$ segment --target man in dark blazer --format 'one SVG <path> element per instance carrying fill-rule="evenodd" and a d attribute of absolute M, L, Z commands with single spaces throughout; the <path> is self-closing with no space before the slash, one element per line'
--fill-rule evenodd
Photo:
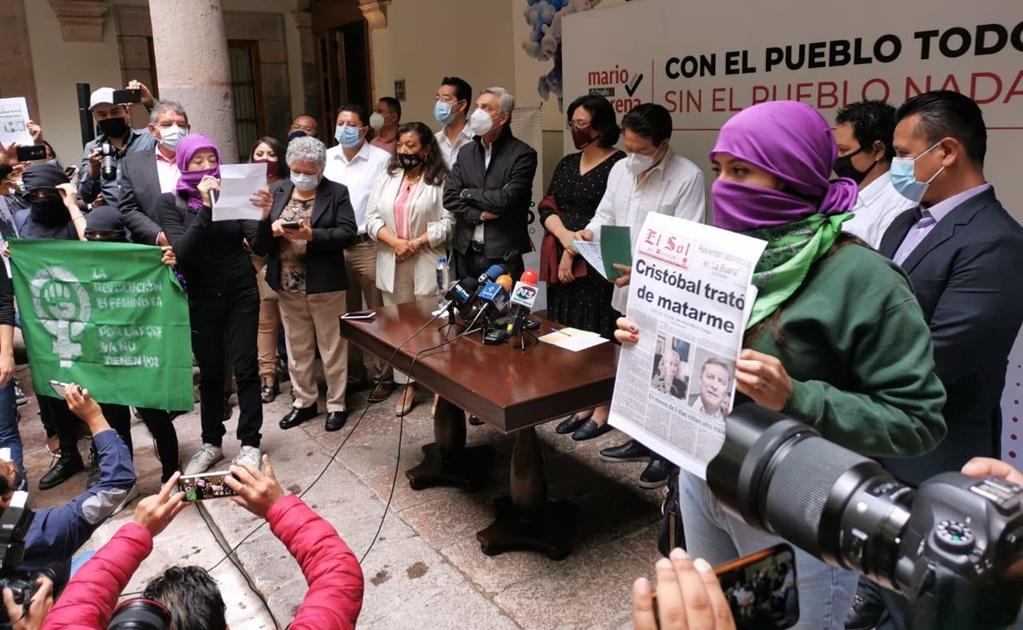
<path fill-rule="evenodd" d="M 141 151 L 129 154 L 118 164 L 121 170 L 120 193 L 118 206 L 133 243 L 169 245 L 160 227 L 158 204 L 160 195 L 174 190 L 180 175 L 175 159 L 177 142 L 190 131 L 187 115 L 179 103 L 171 101 L 157 101 L 151 113 L 149 128 L 150 133 L 157 141 L 156 151 Z"/>
<path fill-rule="evenodd" d="M 949 431 L 937 448 L 922 456 L 902 459 L 886 458 L 881 463 L 898 478 L 916 485 L 940 472 L 959 471 L 971 457 L 1000 457 L 1001 418 L 1000 404 L 1009 353 L 1023 321 L 1023 283 L 1018 272 L 1023 268 L 1023 228 L 1007 213 L 984 178 L 983 165 L 986 149 L 986 129 L 980 108 L 970 98 L 948 90 L 921 94 L 904 103 L 898 110 L 894 142 L 897 157 L 892 166 L 892 185 L 920 206 L 897 217 L 881 241 L 879 252 L 893 259 L 908 274 L 933 336 L 935 369 L 948 394 L 943 413 Z M 846 628 L 905 628 L 903 599 L 861 580 L 860 594 Z M 870 590 L 875 596 L 873 613 L 862 603 L 871 599 Z M 886 612 L 877 610 L 879 598 L 888 606 Z"/>
<path fill-rule="evenodd" d="M 510 127 L 514 98 L 504 89 L 495 87 L 482 90 L 469 123 L 476 138 L 459 151 L 457 160 L 445 185 L 444 206 L 457 217 L 452 248 L 458 253 L 455 257 L 455 270 L 458 277 L 479 276 L 492 264 L 505 264 L 513 278 L 518 279 L 524 269 L 521 255 L 531 249 L 528 227 L 528 214 L 531 201 L 533 180 L 537 166 L 537 154 L 533 148 L 513 136 Z"/>

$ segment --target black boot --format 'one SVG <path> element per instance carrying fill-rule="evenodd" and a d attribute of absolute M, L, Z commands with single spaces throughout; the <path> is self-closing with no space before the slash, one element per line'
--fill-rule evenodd
<path fill-rule="evenodd" d="M 658 455 L 651 453 L 649 464 L 641 474 L 639 482 L 640 487 L 647 489 L 655 489 L 666 484 L 674 466 L 669 461 Z"/>

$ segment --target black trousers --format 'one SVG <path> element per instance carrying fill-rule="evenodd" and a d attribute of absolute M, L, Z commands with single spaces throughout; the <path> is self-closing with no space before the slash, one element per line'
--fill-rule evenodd
<path fill-rule="evenodd" d="M 498 264 L 504 265 L 508 269 L 507 273 L 512 277 L 513 281 L 519 281 L 524 270 L 524 265 L 521 255 L 507 259 L 501 258 L 486 258 L 482 252 L 475 252 L 471 245 L 465 254 L 455 251 L 455 272 L 458 280 L 468 277 L 479 278 L 491 265 Z"/>
<path fill-rule="evenodd" d="M 263 419 L 257 356 L 257 342 L 259 298 L 254 276 L 249 284 L 230 291 L 189 296 L 193 349 L 200 370 L 199 381 L 202 441 L 220 447 L 226 432 L 223 419 L 224 394 L 227 375 L 224 368 L 225 354 L 230 357 L 238 392 L 239 414 L 237 436 L 243 446 L 259 447 L 261 437 L 260 431 Z"/>
<path fill-rule="evenodd" d="M 53 420 L 62 456 L 73 458 L 78 454 L 77 445 L 78 439 L 83 430 L 84 422 L 70 411 L 65 400 L 46 396 L 37 396 L 41 413 Z M 101 403 L 100 407 L 108 423 L 118 434 L 132 453 L 132 440 L 130 430 L 130 412 L 126 406 L 114 404 Z M 82 385 L 83 388 L 88 389 L 87 385 Z"/>

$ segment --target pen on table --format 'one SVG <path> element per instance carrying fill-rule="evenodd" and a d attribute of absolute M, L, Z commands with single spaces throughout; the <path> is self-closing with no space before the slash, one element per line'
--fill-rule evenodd
<path fill-rule="evenodd" d="M 552 328 L 548 329 L 553 333 L 557 333 L 570 337 L 574 336 L 573 335 L 558 329 L 552 327 Z"/>

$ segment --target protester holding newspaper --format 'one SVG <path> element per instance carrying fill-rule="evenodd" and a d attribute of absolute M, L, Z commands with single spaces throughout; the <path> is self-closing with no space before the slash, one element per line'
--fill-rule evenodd
<path fill-rule="evenodd" d="M 840 232 L 856 199 L 856 184 L 845 178 L 829 181 L 837 151 L 828 122 L 817 112 L 803 103 L 784 101 L 755 105 L 727 121 L 710 156 L 718 176 L 712 188 L 715 226 L 765 240 L 768 245 L 755 270 L 752 283 L 759 289 L 735 372 L 739 403 L 750 400 L 814 426 L 828 439 L 867 456 L 908 456 L 922 453 L 934 447 L 946 433 L 941 411 L 946 396 L 934 372 L 930 333 L 906 277 L 897 267 L 855 238 Z M 685 472 L 681 476 L 681 504 L 689 553 L 716 565 L 782 542 L 724 513 L 702 479 Z M 797 549 L 797 574 L 799 578 L 800 628 L 841 628 L 855 592 L 856 573 L 833 568 Z M 622 318 L 616 335 L 622 342 L 635 342 L 640 332 L 633 322 Z"/>

